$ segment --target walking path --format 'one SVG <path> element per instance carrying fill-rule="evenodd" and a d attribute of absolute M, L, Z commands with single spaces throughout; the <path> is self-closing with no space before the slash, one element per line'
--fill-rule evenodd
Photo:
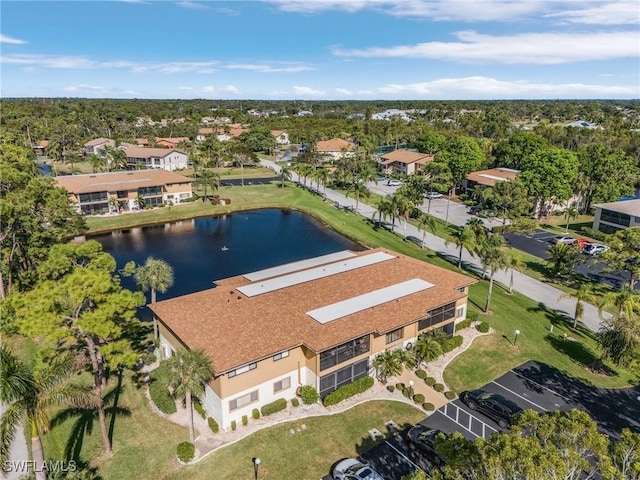
<path fill-rule="evenodd" d="M 561 290 L 519 272 L 514 272 L 514 290 L 526 296 L 539 303 L 540 307 L 551 311 L 555 310 L 570 317 L 575 310 L 576 300 L 571 298 L 559 298 L 564 294 Z M 427 232 L 425 244 L 431 250 L 444 257 L 457 259 L 459 254 L 455 245 L 445 245 L 445 240 Z M 584 315 L 582 322 L 585 326 L 593 331 L 598 331 L 602 320 L 599 315 L 597 307 L 590 304 L 584 304 Z M 356 200 L 326 187 L 325 195 L 328 200 L 355 210 Z M 395 231 L 407 237 L 422 239 L 423 233 L 414 226 L 405 222 L 395 224 Z M 478 260 L 464 249 L 462 259 L 466 268 L 481 272 L 482 268 Z M 356 212 L 368 218 L 377 218 L 377 209 L 360 201 Z M 509 286 L 511 271 L 501 270 L 495 274 L 495 281 Z M 280 166 L 270 160 L 261 160 L 262 164 L 278 173 L 280 172 Z M 301 179 L 292 171 L 292 180 L 302 184 Z M 435 216 L 441 217 L 442 213 L 432 209 L 431 213 Z M 315 189 L 311 186 L 307 188 Z"/>

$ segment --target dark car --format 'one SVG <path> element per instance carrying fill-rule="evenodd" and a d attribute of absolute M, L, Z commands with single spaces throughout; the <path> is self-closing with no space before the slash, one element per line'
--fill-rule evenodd
<path fill-rule="evenodd" d="M 438 435 L 444 432 L 439 430 L 430 428 L 420 424 L 418 424 L 410 429 L 407 436 L 409 446 L 412 450 L 416 450 L 423 454 L 430 462 L 437 466 L 441 466 L 444 464 L 444 460 L 437 453 L 435 449 L 435 441 Z"/>
<path fill-rule="evenodd" d="M 476 206 L 471 206 L 468 211 L 468 213 L 474 215 L 480 212 L 483 208 L 483 207 L 479 205 L 474 205 Z"/>
<path fill-rule="evenodd" d="M 460 395 L 460 399 L 472 410 L 477 410 L 493 420 L 502 428 L 508 428 L 514 421 L 516 416 L 523 411 L 517 404 L 501 395 L 480 390 L 465 391 Z"/>

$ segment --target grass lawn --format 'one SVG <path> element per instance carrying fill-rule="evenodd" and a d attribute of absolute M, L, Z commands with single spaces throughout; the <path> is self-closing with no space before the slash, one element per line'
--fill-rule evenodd
<path fill-rule="evenodd" d="M 259 473 L 261 479 L 317 479 L 327 475 L 332 464 L 344 457 L 355 457 L 374 446 L 367 432 L 372 428 L 376 428 L 382 432 L 386 432 L 385 422 L 392 420 L 401 426 L 413 424 L 425 418 L 425 413 L 403 402 L 385 401 L 371 401 L 355 407 L 342 414 L 320 417 L 313 417 L 276 426 L 258 432 L 235 444 L 218 451 L 194 466 L 185 467 L 165 478 L 173 480 L 188 478 L 192 480 L 207 479 L 252 480 L 254 475 L 251 457 L 259 457 L 261 461 Z M 308 429 L 297 431 L 302 424 Z M 292 435 L 290 429 L 295 429 L 296 433 Z M 138 478 L 158 478 L 153 476 Z"/>

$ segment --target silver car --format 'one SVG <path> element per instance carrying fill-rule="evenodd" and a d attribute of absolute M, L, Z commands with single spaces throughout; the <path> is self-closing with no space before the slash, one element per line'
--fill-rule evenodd
<path fill-rule="evenodd" d="M 333 480 L 384 480 L 382 476 L 376 472 L 367 464 L 355 459 L 351 458 L 340 461 L 331 472 L 331 476 Z"/>

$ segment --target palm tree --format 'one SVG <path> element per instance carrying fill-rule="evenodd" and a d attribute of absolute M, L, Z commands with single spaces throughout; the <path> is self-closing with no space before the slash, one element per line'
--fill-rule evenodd
<path fill-rule="evenodd" d="M 392 197 L 392 203 L 395 207 L 394 209 L 398 217 L 404 217 L 404 238 L 406 238 L 406 225 L 410 214 L 414 207 L 413 202 L 409 199 L 402 195 L 394 194 Z"/>
<path fill-rule="evenodd" d="M 458 249 L 458 269 L 462 269 L 462 259 L 463 249 L 466 249 L 473 257 L 477 244 L 477 238 L 472 226 L 467 225 L 458 229 L 454 237 L 454 243 Z M 449 243 L 446 239 L 444 244 L 448 246 Z"/>
<path fill-rule="evenodd" d="M 578 321 L 583 319 L 584 313 L 584 303 L 593 303 L 596 299 L 596 298 L 591 289 L 587 284 L 582 284 L 576 291 L 575 293 L 566 293 L 560 296 L 559 300 L 567 298 L 576 298 L 576 304 L 574 314 L 574 319 L 573 328 L 576 329 Z"/>
<path fill-rule="evenodd" d="M 618 315 L 624 315 L 628 318 L 631 319 L 640 312 L 640 295 L 627 284 L 625 284 L 620 291 L 607 293 L 602 297 L 598 307 L 599 314 L 602 318 L 603 311 L 608 307 L 614 307 L 616 310 Z"/>
<path fill-rule="evenodd" d="M 568 231 L 569 225 L 571 220 L 576 218 L 579 216 L 579 212 L 577 208 L 576 207 L 572 205 L 573 206 L 568 206 L 564 213 L 565 217 L 567 220 L 564 233 L 568 233 Z"/>
<path fill-rule="evenodd" d="M 94 406 L 94 399 L 91 387 L 72 382 L 79 369 L 75 358 L 68 352 L 56 355 L 50 363 L 35 372 L 4 346 L 0 346 L 0 401 L 7 407 L 0 420 L 0 460 L 4 464 L 8 459 L 12 442 L 15 438 L 19 424 L 24 419 L 30 427 L 32 445 L 31 449 L 34 465 L 39 466 L 35 470 L 36 480 L 45 480 L 46 474 L 43 468 L 45 458 L 40 435 L 46 433 L 50 427 L 49 412 L 53 406 L 69 405 L 81 408 L 88 408 Z"/>
<path fill-rule="evenodd" d="M 359 202 L 360 198 L 370 198 L 371 193 L 362 182 L 356 180 L 349 188 L 346 193 L 347 198 L 353 193 L 354 197 L 356 201 L 356 205 L 355 207 L 358 211 Z"/>
<path fill-rule="evenodd" d="M 403 364 L 401 359 L 397 353 L 397 351 L 389 350 L 385 350 L 377 355 L 372 362 L 372 366 L 376 371 L 378 379 L 385 385 L 389 377 L 398 375 L 402 372 Z"/>
<path fill-rule="evenodd" d="M 144 265 L 139 266 L 135 269 L 134 276 L 137 285 L 145 292 L 151 290 L 151 304 L 156 303 L 156 292 L 165 293 L 174 284 L 174 277 L 173 270 L 170 264 L 163 260 L 148 257 Z M 154 338 L 158 340 L 159 336 L 157 321 L 155 314 L 153 318 L 154 326 Z"/>
<path fill-rule="evenodd" d="M 418 220 L 418 229 L 422 230 L 423 234 L 422 239 L 421 248 L 424 248 L 427 230 L 431 231 L 431 233 L 435 235 L 436 227 L 436 221 L 434 217 L 428 214 L 423 212 L 420 216 Z"/>
<path fill-rule="evenodd" d="M 489 311 L 495 274 L 497 271 L 507 267 L 508 263 L 508 257 L 504 249 L 505 241 L 503 236 L 498 234 L 492 234 L 483 240 L 478 251 L 483 268 L 489 270 L 489 286 L 487 299 L 484 311 L 485 313 Z"/>
<path fill-rule="evenodd" d="M 393 207 L 389 198 L 390 197 L 382 197 L 379 202 L 377 206 L 378 220 L 378 226 L 380 226 L 383 219 L 385 219 L 393 215 Z M 392 232 L 393 230 L 393 224 L 392 226 Z"/>
<path fill-rule="evenodd" d="M 214 191 L 218 191 L 220 180 L 220 176 L 216 173 L 210 170 L 206 169 L 202 169 L 200 177 L 196 182 L 203 187 L 204 191 L 203 202 L 205 202 L 208 196 L 208 188 L 210 188 Z"/>
<path fill-rule="evenodd" d="M 510 283 L 508 293 L 511 294 L 513 293 L 514 277 L 514 271 L 523 272 L 525 264 L 520 256 L 516 253 L 512 253 L 509 258 L 508 266 L 510 270 Z"/>
<path fill-rule="evenodd" d="M 282 166 L 280 172 L 281 184 L 281 188 L 284 188 L 284 184 L 285 180 L 291 180 L 292 175 L 292 171 L 289 167 L 285 166 Z"/>
<path fill-rule="evenodd" d="M 203 350 L 189 350 L 181 349 L 176 354 L 168 360 L 168 383 L 172 387 L 174 396 L 178 398 L 184 399 L 189 416 L 189 427 L 190 439 L 193 444 L 195 437 L 194 432 L 193 409 L 192 394 L 200 398 L 204 393 L 204 383 L 211 379 L 214 375 L 214 371 L 209 358 Z"/>
<path fill-rule="evenodd" d="M 578 250 L 572 245 L 561 243 L 557 243 L 548 248 L 549 257 L 548 261 L 552 266 L 553 275 L 557 277 L 568 274 L 572 271 L 572 269 L 578 258 Z"/>
<path fill-rule="evenodd" d="M 427 335 L 423 335 L 418 338 L 413 347 L 413 350 L 419 367 L 422 362 L 429 362 L 435 360 L 443 353 L 441 344 L 434 339 L 434 338 Z"/>

